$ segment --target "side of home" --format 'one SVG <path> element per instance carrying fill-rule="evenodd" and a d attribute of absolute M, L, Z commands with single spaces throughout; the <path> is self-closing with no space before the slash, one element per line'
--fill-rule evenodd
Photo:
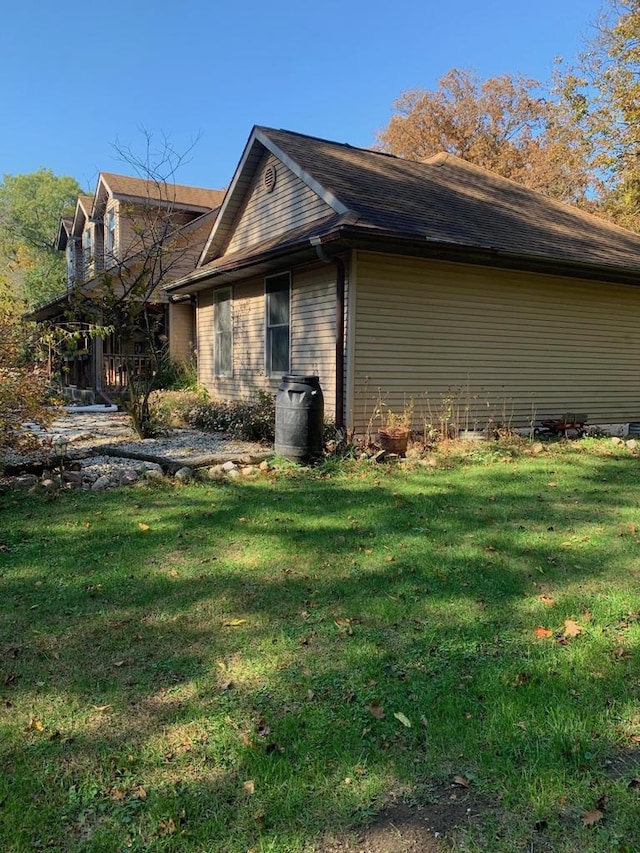
<path fill-rule="evenodd" d="M 196 270 L 168 288 L 172 294 L 196 297 L 199 379 L 213 394 L 226 399 L 249 399 L 262 389 L 275 392 L 284 373 L 319 374 L 328 416 L 357 431 L 365 431 L 379 401 L 395 410 L 412 404 L 414 429 L 436 422 L 449 410 L 470 427 L 502 422 L 517 427 L 570 410 L 587 412 L 591 423 L 622 424 L 640 418 L 640 357 L 634 344 L 640 308 L 640 237 L 443 154 L 419 164 L 289 132 L 254 128 Z"/>

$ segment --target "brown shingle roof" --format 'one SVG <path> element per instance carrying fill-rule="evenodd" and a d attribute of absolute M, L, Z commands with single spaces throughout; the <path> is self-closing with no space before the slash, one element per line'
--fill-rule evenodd
<path fill-rule="evenodd" d="M 104 172 L 100 174 L 114 195 L 164 201 L 203 210 L 213 209 L 219 206 L 223 199 L 225 191 L 194 187 L 170 183 L 156 182 L 149 180 Z"/>
<path fill-rule="evenodd" d="M 521 256 L 600 266 L 640 268 L 640 236 L 583 211 L 556 201 L 449 154 L 439 154 L 422 163 L 405 160 L 381 153 L 281 130 L 257 128 L 260 133 L 315 182 L 334 195 L 349 211 L 357 229 L 483 249 L 494 249 Z"/>

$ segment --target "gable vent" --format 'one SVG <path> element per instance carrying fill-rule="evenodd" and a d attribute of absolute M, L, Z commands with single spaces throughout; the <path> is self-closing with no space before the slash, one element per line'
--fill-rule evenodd
<path fill-rule="evenodd" d="M 263 185 L 267 193 L 272 193 L 274 189 L 276 184 L 276 180 L 277 174 L 275 166 L 269 165 L 265 170 L 263 176 Z"/>

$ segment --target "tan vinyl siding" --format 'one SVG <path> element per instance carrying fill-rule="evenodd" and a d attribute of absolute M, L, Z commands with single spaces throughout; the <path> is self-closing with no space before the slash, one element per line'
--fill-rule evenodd
<path fill-rule="evenodd" d="M 194 339 L 194 310 L 190 301 L 176 303 L 169 303 L 169 348 L 172 359 L 183 362 L 188 362 L 191 358 L 195 344 Z"/>
<path fill-rule="evenodd" d="M 282 376 L 269 377 L 265 375 L 264 333 L 265 327 L 265 286 L 263 277 L 256 277 L 233 285 L 232 309 L 233 327 L 233 377 L 213 377 L 213 291 L 200 292 L 198 307 L 198 358 L 200 382 L 216 397 L 229 400 L 246 400 L 254 398 L 258 390 L 267 390 L 275 394 Z M 290 323 L 290 348 L 291 372 L 319 374 L 325 400 L 325 411 L 329 417 L 334 414 L 335 378 L 335 267 L 324 266 L 292 273 L 292 283 Z"/>
<path fill-rule="evenodd" d="M 326 415 L 333 416 L 335 409 L 335 322 L 336 318 L 335 295 L 335 267 L 331 264 L 301 272 L 294 272 L 291 305 L 291 358 L 292 372 L 319 375 L 324 398 Z"/>
<path fill-rule="evenodd" d="M 358 252 L 356 325 L 353 344 L 353 418 L 360 429 L 367 423 L 378 387 L 387 403 L 396 408 L 413 397 L 415 428 L 421 427 L 428 400 L 435 414 L 449 398 L 466 421 L 465 409 L 470 409 L 470 420 L 484 426 L 489 416 L 523 428 L 532 421 L 570 411 L 588 413 L 590 423 L 621 423 L 640 419 L 640 349 L 638 345 L 638 319 L 640 315 L 640 288 Z"/>
<path fill-rule="evenodd" d="M 273 155 L 269 153 L 264 157 L 244 206 L 233 229 L 233 235 L 223 254 L 241 251 L 251 246 L 327 216 L 333 212 L 331 208 Z M 276 169 L 277 176 L 274 190 L 270 194 L 263 185 L 263 175 L 266 168 L 271 165 Z"/>

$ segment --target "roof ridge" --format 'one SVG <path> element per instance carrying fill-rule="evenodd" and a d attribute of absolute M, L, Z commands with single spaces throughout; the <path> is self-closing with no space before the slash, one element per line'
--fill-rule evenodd
<path fill-rule="evenodd" d="M 284 133 L 288 135 L 294 136 L 344 148 L 349 150 L 362 152 L 368 154 L 376 155 L 396 160 L 401 161 L 406 159 L 385 151 L 357 146 L 344 142 L 339 142 L 310 134 L 306 134 L 284 128 L 274 128 L 266 126 L 257 125 L 255 129 L 268 134 L 271 132 L 278 133 Z M 413 163 L 419 161 L 409 161 Z"/>

